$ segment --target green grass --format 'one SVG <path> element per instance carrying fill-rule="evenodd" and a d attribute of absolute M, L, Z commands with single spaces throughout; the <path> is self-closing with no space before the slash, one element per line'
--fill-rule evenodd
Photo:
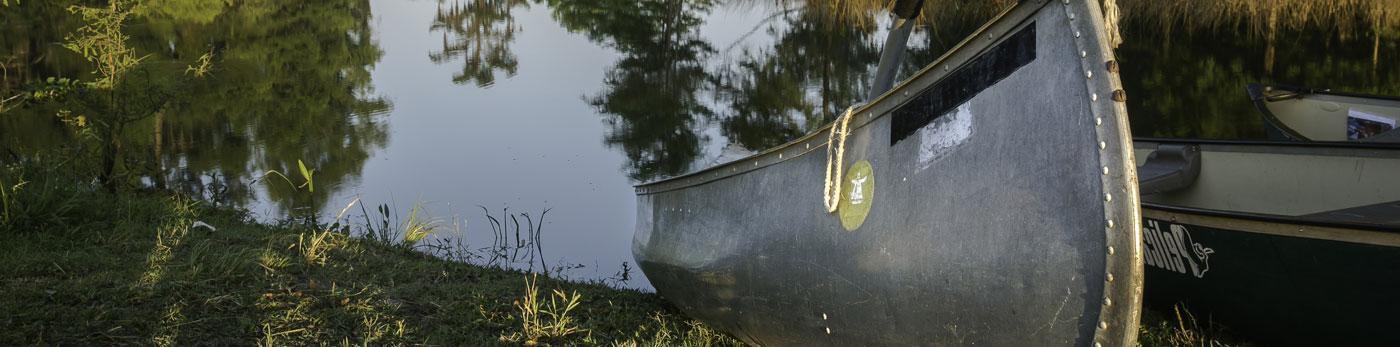
<path fill-rule="evenodd" d="M 1203 322 L 1178 304 L 1171 312 L 1159 312 L 1148 310 L 1144 310 L 1139 331 L 1138 341 L 1140 346 L 1191 346 L 1208 347 L 1249 346 L 1246 342 L 1236 340 L 1228 334 L 1227 328 L 1210 321 Z"/>
<path fill-rule="evenodd" d="M 93 186 L 42 180 L 4 191 L 11 206 L 0 229 L 0 313 L 0 345 L 326 345 L 492 345 L 737 346 L 738 341 L 684 316 L 655 295 L 589 283 L 567 282 L 496 268 L 449 261 L 417 251 L 409 240 L 350 237 L 341 231 L 309 228 L 297 223 L 270 225 L 252 222 L 244 213 L 158 192 L 133 192 L 114 197 Z M 1148 313 L 1140 330 L 1140 346 L 1236 346 L 1217 325 L 1199 322 L 1183 310 L 1166 314 Z"/>
<path fill-rule="evenodd" d="M 0 345 L 101 345 L 124 344 L 181 345 L 563 345 L 692 346 L 739 345 L 736 341 L 685 318 L 655 295 L 591 284 L 564 282 L 543 277 L 527 282 L 526 274 L 442 260 L 405 247 L 350 237 L 340 232 L 253 223 L 240 212 L 210 208 L 190 200 L 151 193 L 135 193 L 118 200 L 93 191 L 76 216 L 69 216 L 69 227 L 40 230 L 5 229 L 0 235 L 0 294 Z M 197 220 L 218 228 L 191 227 Z"/>

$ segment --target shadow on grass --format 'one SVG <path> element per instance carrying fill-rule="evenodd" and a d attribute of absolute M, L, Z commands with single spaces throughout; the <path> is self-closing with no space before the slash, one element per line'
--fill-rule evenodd
<path fill-rule="evenodd" d="M 516 303 L 525 301 L 524 272 L 450 261 L 402 245 L 377 242 L 332 228 L 258 224 L 241 211 L 220 208 L 163 193 L 139 192 L 115 197 L 95 190 L 80 198 L 83 212 L 66 217 L 71 228 L 48 228 L 41 232 L 0 232 L 0 290 L 7 294 L 0 297 L 0 345 L 43 344 L 66 345 L 154 344 L 159 345 L 521 345 L 530 339 L 501 339 L 518 334 L 525 337 L 527 317 Z M 686 318 L 654 294 L 612 288 L 598 283 L 568 282 L 541 276 L 533 284 L 540 304 L 547 308 L 551 292 L 568 293 L 558 304 L 573 308 L 534 311 L 541 316 L 548 311 L 568 320 L 561 337 L 540 340 L 552 345 L 697 346 L 728 346 L 740 343 Z"/>
<path fill-rule="evenodd" d="M 1171 312 L 1159 312 L 1148 310 L 1144 310 L 1138 338 L 1140 346 L 1188 346 L 1211 347 L 1247 346 L 1251 344 L 1233 339 L 1228 328 L 1208 319 L 1204 322 L 1200 321 L 1182 305 L 1178 304 L 1173 307 Z"/>

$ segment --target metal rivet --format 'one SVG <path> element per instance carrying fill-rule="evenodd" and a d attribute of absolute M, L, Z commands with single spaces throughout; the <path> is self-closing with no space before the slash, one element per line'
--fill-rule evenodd
<path fill-rule="evenodd" d="M 1106 147 L 1106 142 L 1100 141 L 1099 144 L 1099 148 L 1101 149 L 1105 149 Z"/>
<path fill-rule="evenodd" d="M 824 313 L 822 315 L 822 319 L 825 320 L 829 319 L 828 318 L 828 315 Z"/>
<path fill-rule="evenodd" d="M 810 149 L 810 147 L 811 143 L 807 143 L 806 145 L 806 149 Z"/>
<path fill-rule="evenodd" d="M 784 156 L 784 154 L 780 153 L 779 156 L 779 157 L 781 160 Z"/>
<path fill-rule="evenodd" d="M 1101 125 L 1102 123 L 1102 117 L 1096 117 L 1095 120 L 1096 125 Z"/>
<path fill-rule="evenodd" d="M 1108 246 L 1108 253 L 1109 255 L 1113 255 L 1115 252 L 1115 251 L 1114 247 L 1110 246 L 1109 248 Z"/>
<path fill-rule="evenodd" d="M 760 162 L 756 161 L 754 162 L 754 166 L 758 166 L 760 164 L 758 163 Z"/>
<path fill-rule="evenodd" d="M 1094 345 L 1094 347 L 1102 347 L 1102 346 L 1099 342 L 1095 342 Z"/>
<path fill-rule="evenodd" d="M 943 68 L 944 71 L 949 71 L 950 69 L 951 68 L 947 65 L 944 65 Z"/>
<path fill-rule="evenodd" d="M 1104 305 L 1107 306 L 1111 306 L 1112 304 L 1112 300 L 1109 298 L 1105 298 L 1104 301 Z"/>
<path fill-rule="evenodd" d="M 1113 228 L 1114 226 L 1114 221 L 1112 220 L 1107 220 L 1107 227 L 1109 228 Z"/>
<path fill-rule="evenodd" d="M 1075 14 L 1071 12 L 1067 14 L 1070 20 L 1074 20 L 1075 18 Z"/>
<path fill-rule="evenodd" d="M 1105 194 L 1105 201 L 1112 201 L 1112 199 L 1111 194 Z"/>
<path fill-rule="evenodd" d="M 1079 52 L 1081 53 L 1081 58 L 1083 58 L 1087 56 L 1087 51 L 1083 51 Z"/>
<path fill-rule="evenodd" d="M 1106 279 L 1108 282 L 1112 282 L 1114 278 L 1114 276 L 1110 273 L 1111 274 L 1107 274 Z"/>
<path fill-rule="evenodd" d="M 1074 37 L 1079 38 L 1081 35 L 1080 31 L 1076 30 L 1074 34 Z"/>
<path fill-rule="evenodd" d="M 825 330 L 827 334 L 831 334 L 831 329 L 828 327 L 826 327 Z"/>
<path fill-rule="evenodd" d="M 1092 79 L 1093 75 L 1092 71 L 1086 71 L 1086 78 Z"/>
<path fill-rule="evenodd" d="M 1101 321 L 1099 324 L 1099 328 L 1102 329 L 1107 329 L 1108 326 L 1107 325 L 1106 321 Z"/>
<path fill-rule="evenodd" d="M 908 91 L 904 91 L 903 94 L 904 96 L 908 96 L 909 94 L 909 92 Z"/>
<path fill-rule="evenodd" d="M 1062 2 L 1063 4 L 1067 5 L 1069 4 L 1069 0 L 1062 0 Z"/>
<path fill-rule="evenodd" d="M 1109 171 L 1109 169 L 1107 166 L 1103 166 L 1102 169 L 1103 175 L 1108 175 Z"/>
<path fill-rule="evenodd" d="M 1097 101 L 1098 97 L 1096 93 L 1092 93 L 1091 96 L 1091 101 Z"/>

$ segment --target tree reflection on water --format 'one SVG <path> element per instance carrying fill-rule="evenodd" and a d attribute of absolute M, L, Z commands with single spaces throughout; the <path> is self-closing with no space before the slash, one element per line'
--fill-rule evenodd
<path fill-rule="evenodd" d="M 137 11 L 141 16 L 127 28 L 134 47 L 144 56 L 143 69 L 153 75 L 179 76 L 185 73 L 183 61 L 211 52 L 215 62 L 209 77 L 173 87 L 159 78 L 133 79 L 118 88 L 133 92 L 179 88 L 153 115 L 127 128 L 119 137 L 125 149 L 120 172 L 129 182 L 155 185 L 226 204 L 245 205 L 253 197 L 250 185 L 267 170 L 296 173 L 298 159 L 316 169 L 316 185 L 323 188 L 311 192 L 277 184 L 265 185 L 269 199 L 288 215 L 314 216 L 338 186 L 358 175 L 370 153 L 386 145 L 389 136 L 380 117 L 390 109 L 389 101 L 373 95 L 370 71 L 383 54 L 370 35 L 368 0 L 347 0 L 298 3 L 279 1 L 244 1 L 223 6 L 192 6 L 189 1 L 169 0 L 148 2 Z M 22 65 L 20 76 L 85 76 L 91 70 L 68 52 L 48 48 L 79 24 L 65 20 L 64 9 L 78 1 L 25 1 L 12 10 L 0 11 L 8 39 L 27 40 L 0 46 L 0 56 L 33 63 Z M 42 148 L 59 148 L 71 140 L 63 124 L 53 121 L 52 108 L 36 107 L 17 111 L 0 125 L 7 134 L 4 145 L 9 151 L 23 153 Z M 9 35 L 11 27 L 29 28 L 17 37 Z M 23 85 L 23 80 L 12 84 L 8 74 L 5 85 Z"/>
<path fill-rule="evenodd" d="M 729 108 L 722 123 L 723 134 L 731 141 L 750 151 L 758 151 L 790 141 L 832 120 L 846 108 L 859 102 L 866 96 L 874 65 L 879 60 L 879 48 L 876 41 L 874 24 L 867 21 L 831 20 L 832 8 L 824 6 L 802 6 L 784 13 L 782 29 L 771 32 L 776 39 L 771 47 L 745 53 L 735 68 L 725 72 L 722 86 Z"/>
<path fill-rule="evenodd" d="M 545 10 L 563 28 L 620 54 L 605 70 L 600 91 L 583 97 L 606 125 L 601 141 L 625 155 L 624 173 L 638 182 L 699 170 L 716 141 L 744 151 L 761 151 L 811 132 L 863 99 L 879 54 L 884 1 L 858 0 L 835 2 L 679 0 L 440 0 L 426 33 L 442 40 L 441 49 L 428 52 L 429 62 L 462 65 L 450 78 L 456 84 L 488 87 L 522 69 L 512 47 L 523 28 L 515 17 L 527 10 Z M 131 92 L 168 91 L 173 95 L 158 111 L 122 132 L 125 154 L 120 171 L 129 184 L 166 187 L 227 204 L 246 205 L 258 190 L 249 184 L 268 170 L 295 172 L 298 159 L 317 169 L 315 193 L 273 183 L 265 185 L 266 195 L 287 215 L 316 213 L 338 189 L 358 177 L 370 154 L 387 146 L 389 135 L 384 117 L 392 105 L 374 92 L 370 73 L 383 55 L 371 32 L 369 0 L 204 2 L 193 0 L 146 1 L 127 30 L 140 54 L 146 56 L 145 73 L 181 75 L 186 62 L 210 52 L 215 61 L 209 77 L 178 85 L 159 78 L 135 79 L 121 87 Z M 1335 7 L 1309 0 L 1281 0 L 1289 11 L 1222 3 L 1188 8 L 1176 3 L 1119 0 L 1123 5 L 1125 43 L 1118 51 L 1135 136 L 1230 138 L 1264 138 L 1259 117 L 1244 95 L 1243 85 L 1254 82 L 1291 84 L 1377 94 L 1400 95 L 1400 68 L 1388 63 L 1400 49 L 1400 15 L 1381 1 L 1346 1 Z M 67 7 L 88 2 L 77 0 L 23 1 L 0 11 L 0 99 L 19 94 L 46 77 L 87 78 L 92 67 L 57 44 L 82 23 L 68 14 Z M 964 2 L 929 0 L 925 20 L 912 37 L 902 75 L 907 77 L 938 57 L 1014 1 Z M 0 154 L 10 162 L 39 149 L 67 146 L 78 136 L 53 116 L 55 108 L 41 105 L 7 112 L 0 120 Z M 754 29 L 771 38 L 758 45 L 721 49 L 699 30 L 716 11 L 761 8 L 768 19 Z"/>
<path fill-rule="evenodd" d="M 627 174 L 634 179 L 641 180 L 684 173 L 701 154 L 700 124 L 715 114 L 700 98 L 712 88 L 713 78 L 703 64 L 716 50 L 700 36 L 696 28 L 714 4 L 710 1 L 652 0 L 615 0 L 581 1 L 556 0 L 550 2 L 553 17 L 568 30 L 584 34 L 591 40 L 615 49 L 624 55 L 606 73 L 603 92 L 587 99 L 601 114 L 609 129 L 603 141 L 608 145 L 621 148 L 628 161 Z"/>
<path fill-rule="evenodd" d="M 511 77 L 517 72 L 518 60 L 510 48 L 520 27 L 511 12 L 517 8 L 528 8 L 528 3 L 524 0 L 440 0 L 436 14 L 430 27 L 430 32 L 442 32 L 442 50 L 430 53 L 429 58 L 433 63 L 444 64 L 460 58 L 464 59 L 462 71 L 452 76 L 452 81 L 457 84 L 475 83 L 478 87 L 487 87 L 495 83 L 497 73 L 504 73 Z"/>

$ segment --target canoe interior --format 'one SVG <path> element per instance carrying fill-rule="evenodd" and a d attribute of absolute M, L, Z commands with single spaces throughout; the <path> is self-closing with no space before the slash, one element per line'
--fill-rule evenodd
<path fill-rule="evenodd" d="M 754 345 L 811 346 L 970 344 L 1013 345 L 1135 345 L 1143 271 L 1133 153 L 1114 61 L 1104 37 L 1098 1 L 1022 1 L 955 49 L 881 97 L 855 111 L 839 170 L 857 172 L 843 178 L 842 210 L 827 214 L 822 202 L 828 144 L 825 130 L 748 158 L 673 179 L 638 186 L 638 227 L 632 251 L 659 294 L 689 314 Z M 861 210 L 859 223 L 842 223 Z"/>
<path fill-rule="evenodd" d="M 1400 230 L 1400 146 L 1375 144 L 1368 145 L 1248 142 L 1139 139 L 1135 143 L 1139 165 L 1161 143 L 1194 143 L 1200 145 L 1201 171 L 1194 184 L 1182 189 L 1142 197 L 1143 202 L 1149 205 L 1230 213 L 1272 216 L 1282 220 L 1293 220 L 1300 223 L 1331 224 L 1381 230 Z"/>
<path fill-rule="evenodd" d="M 1139 138 L 1134 143 L 1141 159 L 1160 145 L 1199 145 L 1201 171 L 1194 184 L 1180 190 L 1143 196 L 1144 246 L 1146 269 L 1145 305 L 1169 314 L 1181 304 L 1199 322 L 1214 322 L 1255 343 L 1270 345 L 1400 345 L 1400 335 L 1393 327 L 1400 303 L 1391 297 L 1400 287 L 1400 277 L 1392 275 L 1400 266 L 1400 151 L 1400 146 L 1358 143 L 1195 141 Z"/>
<path fill-rule="evenodd" d="M 1340 93 L 1282 86 L 1249 85 L 1248 90 L 1270 128 L 1270 136 L 1276 139 L 1288 139 L 1302 141 L 1351 141 L 1400 143 L 1400 98 L 1381 96 Z"/>

